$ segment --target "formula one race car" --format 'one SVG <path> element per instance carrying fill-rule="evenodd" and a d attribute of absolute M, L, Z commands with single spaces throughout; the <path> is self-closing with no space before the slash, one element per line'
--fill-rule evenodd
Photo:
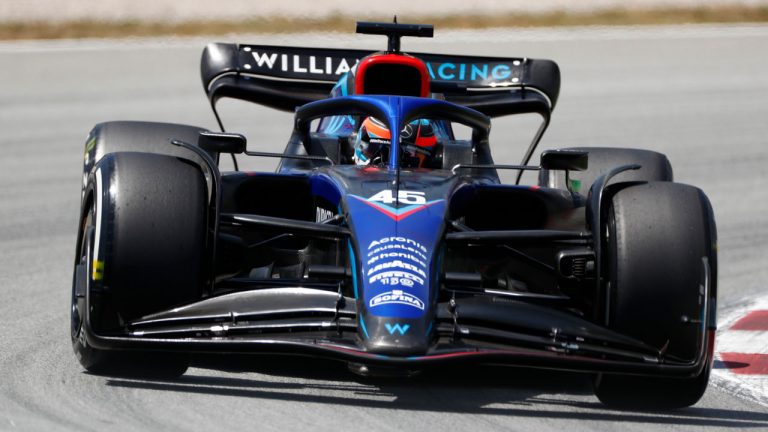
<path fill-rule="evenodd" d="M 75 354 L 88 371 L 114 374 L 127 367 L 143 367 L 179 375 L 187 369 L 190 353 L 271 353 L 323 357 L 345 361 L 353 372 L 368 375 L 416 372 L 437 364 L 467 362 L 594 372 L 596 396 L 607 405 L 631 407 L 672 408 L 693 405 L 705 392 L 713 360 L 716 300 L 716 230 L 711 205 L 701 189 L 672 182 L 672 169 L 665 155 L 646 150 L 613 148 L 569 148 L 541 152 L 539 165 L 528 164 L 559 98 L 559 66 L 548 60 L 401 53 L 401 36 L 432 37 L 432 26 L 389 23 L 358 23 L 357 32 L 388 36 L 385 52 L 228 44 L 209 44 L 202 56 L 202 80 L 217 119 L 216 101 L 226 96 L 296 113 L 292 133 L 283 153 L 249 152 L 244 136 L 182 125 L 140 122 L 109 122 L 96 125 L 86 142 L 80 222 L 72 291 L 71 334 Z M 494 164 L 489 139 L 491 117 L 537 112 L 544 120 L 519 166 Z M 277 172 L 219 171 L 221 154 L 279 158 Z M 538 170 L 538 185 L 519 185 L 524 170 Z M 499 171 L 513 170 L 517 184 L 501 184 Z M 454 125 L 471 129 L 471 138 L 458 140 Z"/>

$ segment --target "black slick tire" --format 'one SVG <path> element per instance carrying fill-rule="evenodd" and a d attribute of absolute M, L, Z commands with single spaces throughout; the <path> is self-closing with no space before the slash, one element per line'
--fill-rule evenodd
<path fill-rule="evenodd" d="M 179 124 L 135 121 L 113 121 L 96 124 L 91 130 L 85 143 L 83 173 L 83 190 L 86 185 L 88 177 L 94 169 L 97 163 L 107 154 L 121 152 L 138 152 L 169 155 L 189 159 L 198 163 L 204 163 L 199 157 L 188 150 L 171 144 L 171 140 L 176 139 L 196 145 L 198 141 L 199 133 L 207 130 L 199 127 Z M 218 155 L 210 154 L 214 161 L 218 160 Z"/>
<path fill-rule="evenodd" d="M 663 154 L 649 150 L 626 148 L 587 147 L 575 147 L 562 149 L 567 150 L 588 152 L 588 168 L 584 171 L 571 171 L 567 182 L 564 171 L 556 170 L 541 170 L 539 176 L 539 184 L 543 186 L 569 190 L 587 195 L 592 185 L 599 177 L 612 169 L 623 165 L 636 164 L 642 165 L 639 170 L 626 171 L 615 176 L 608 184 L 614 184 L 622 182 L 645 181 L 673 181 L 673 170 L 667 157 Z"/>
<path fill-rule="evenodd" d="M 710 204 L 703 192 L 695 187 L 668 182 L 651 182 L 630 185 L 618 191 L 613 197 L 608 212 L 606 252 L 608 257 L 609 293 L 607 324 L 612 329 L 640 340 L 665 352 L 666 358 L 689 362 L 698 357 L 702 339 L 705 344 L 705 366 L 694 376 L 678 378 L 601 374 L 595 381 L 595 394 L 606 405 L 619 408 L 663 410 L 681 408 L 695 404 L 705 392 L 712 364 L 713 345 L 708 331 L 703 337 L 701 325 L 695 322 L 701 317 L 705 298 L 713 311 L 716 300 L 717 259 L 716 254 L 716 229 Z"/>
<path fill-rule="evenodd" d="M 89 345 L 83 331 L 85 295 L 89 295 L 91 324 L 95 332 L 118 332 L 129 322 L 142 316 L 201 298 L 206 279 L 207 192 L 205 179 L 199 167 L 187 160 L 165 155 L 126 152 L 108 154 L 99 163 L 90 177 L 83 208 L 73 284 L 72 307 L 72 344 L 78 359 L 87 370 L 95 373 L 180 375 L 187 369 L 188 359 L 181 355 L 161 353 L 115 353 L 97 349 Z"/>

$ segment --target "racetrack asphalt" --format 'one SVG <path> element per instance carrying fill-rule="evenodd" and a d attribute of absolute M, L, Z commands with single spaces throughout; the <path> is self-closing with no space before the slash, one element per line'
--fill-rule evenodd
<path fill-rule="evenodd" d="M 675 8 L 766 5 L 766 0 L 583 0 L 577 2 L 566 0 L 540 0 L 533 2 L 526 0 L 476 0 L 469 2 L 458 0 L 424 0 L 417 2 L 406 0 L 390 0 L 386 2 L 351 2 L 344 0 L 295 0 L 288 2 L 277 0 L 263 0 L 256 2 L 249 0 L 229 0 L 212 7 L 210 2 L 205 0 L 134 0 L 129 2 L 118 0 L 102 0 L 96 3 L 89 0 L 68 0 L 64 2 L 53 0 L 4 0 L 0 5 L 0 22 L 56 22 L 86 20 L 105 21 L 138 21 L 169 22 L 219 20 L 238 20 L 264 17 L 316 18 L 331 16 L 343 16 L 367 19 L 376 16 L 391 17 L 398 14 L 402 22 L 414 16 L 465 14 L 485 14 L 567 12 L 586 13 L 598 10 L 626 8 L 626 9 Z"/>
<path fill-rule="evenodd" d="M 237 429 L 276 430 L 614 430 L 637 431 L 768 430 L 768 408 L 712 386 L 698 405 L 671 414 L 606 410 L 592 394 L 587 375 L 493 368 L 439 370 L 414 379 L 364 380 L 348 373 L 343 366 L 309 359 L 202 359 L 179 380 L 169 381 L 98 377 L 84 373 L 70 350 L 68 314 L 84 138 L 93 123 L 117 119 L 148 120 L 215 126 L 199 81 L 199 56 L 205 40 L 75 41 L 0 43 L 0 330 L 0 430 L 208 430 Z M 404 50 L 552 58 L 560 63 L 563 79 L 561 96 L 542 148 L 577 146 L 629 146 L 665 151 L 674 166 L 676 180 L 701 187 L 713 202 L 719 231 L 720 271 L 720 314 L 726 314 L 768 291 L 768 103 L 768 26 L 726 26 L 512 30 L 437 33 L 435 40 L 403 40 Z M 232 102 L 221 107 L 229 130 L 248 132 L 251 150 L 280 150 L 287 138 L 292 116 L 253 108 Z M 531 131 L 532 118 L 495 124 L 491 141 L 498 162 L 518 162 Z M 274 44 L 382 48 L 383 41 L 371 36 L 296 35 L 281 37 L 238 37 L 234 40 Z M 248 161 L 251 167 L 269 168 L 272 162 Z"/>

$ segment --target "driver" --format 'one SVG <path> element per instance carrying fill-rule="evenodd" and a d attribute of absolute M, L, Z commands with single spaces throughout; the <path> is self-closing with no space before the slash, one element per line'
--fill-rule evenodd
<path fill-rule="evenodd" d="M 402 167 L 419 168 L 427 167 L 434 168 L 434 157 L 436 153 L 437 138 L 432 123 L 424 118 L 408 123 L 401 132 L 401 150 L 402 156 L 401 163 Z M 390 131 L 385 124 L 373 117 L 368 117 L 363 121 L 355 139 L 353 160 L 358 165 L 378 165 L 386 162 L 388 156 L 391 136 Z"/>

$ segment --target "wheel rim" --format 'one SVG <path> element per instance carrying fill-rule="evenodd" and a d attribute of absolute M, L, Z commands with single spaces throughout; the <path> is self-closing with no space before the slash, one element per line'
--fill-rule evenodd
<path fill-rule="evenodd" d="M 85 299 L 77 297 L 77 290 L 78 266 L 85 266 L 87 270 L 89 266 L 89 259 L 92 241 L 93 223 L 93 215 L 91 210 L 89 210 L 83 221 L 81 229 L 81 240 L 78 249 L 78 260 L 75 264 L 71 295 L 71 337 L 74 343 L 79 338 L 82 328 L 85 304 Z"/>

